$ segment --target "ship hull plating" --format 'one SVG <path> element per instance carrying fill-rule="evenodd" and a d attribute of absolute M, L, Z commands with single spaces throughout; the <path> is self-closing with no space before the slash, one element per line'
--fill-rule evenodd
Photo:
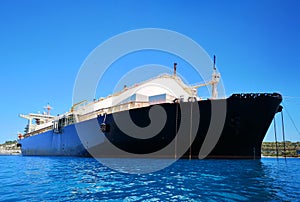
<path fill-rule="evenodd" d="M 116 123 L 115 119 L 123 120 L 128 118 L 128 111 L 118 112 L 113 114 L 101 115 L 93 119 L 64 127 L 61 133 L 55 133 L 51 130 L 44 133 L 24 138 L 19 141 L 23 155 L 89 156 L 99 157 L 154 158 L 190 158 L 194 159 L 205 158 L 247 158 L 245 159 L 261 158 L 261 144 L 274 116 L 278 110 L 282 99 L 280 94 L 236 94 L 226 99 L 212 100 L 204 100 L 196 102 L 168 103 L 158 104 L 166 112 L 166 120 L 162 128 L 153 137 L 146 137 L 147 134 L 140 134 L 140 138 L 134 137 Z M 148 116 L 152 106 L 129 110 L 130 120 L 138 127 L 146 130 L 153 120 Z M 213 110 L 223 110 L 223 109 L 211 107 L 220 104 L 225 107 L 224 122 L 218 122 L 222 127 L 219 135 L 213 133 L 217 127 L 212 120 Z M 207 136 L 212 133 L 212 137 Z M 210 150 L 210 144 L 213 144 Z M 159 119 L 162 117 L 154 117 Z"/>

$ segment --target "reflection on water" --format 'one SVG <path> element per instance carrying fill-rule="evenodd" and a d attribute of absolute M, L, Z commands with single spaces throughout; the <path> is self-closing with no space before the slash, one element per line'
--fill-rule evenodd
<path fill-rule="evenodd" d="M 0 200 L 29 200 L 34 201 L 47 200 L 74 200 L 78 201 L 91 200 L 159 201 L 171 200 L 176 201 L 220 201 L 220 199 L 238 201 L 258 200 L 262 201 L 279 200 L 296 201 L 300 193 L 300 176 L 299 172 L 300 164 L 300 159 L 288 159 L 286 163 L 283 159 L 241 160 L 180 160 L 167 168 L 155 173 L 132 175 L 118 172 L 104 166 L 97 161 L 91 158 L 42 157 L 0 156 L 0 177 L 1 183 Z M 168 163 L 167 160 L 133 159 L 109 159 L 115 161 L 115 167 L 125 163 L 132 164 L 132 170 L 137 163 L 148 161 L 148 167 L 154 166 L 158 163 Z"/>

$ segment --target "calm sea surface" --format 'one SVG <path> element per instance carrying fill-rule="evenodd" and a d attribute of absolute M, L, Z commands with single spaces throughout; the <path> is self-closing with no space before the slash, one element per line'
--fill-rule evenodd
<path fill-rule="evenodd" d="M 101 200 L 110 201 L 250 201 L 300 201 L 300 159 L 278 159 L 264 158 L 259 160 L 180 160 L 169 167 L 157 172 L 146 174 L 125 174 L 107 168 L 94 159 L 88 158 L 44 157 L 0 156 L 0 201 L 97 201 Z M 128 159 L 128 163 L 133 160 Z"/>

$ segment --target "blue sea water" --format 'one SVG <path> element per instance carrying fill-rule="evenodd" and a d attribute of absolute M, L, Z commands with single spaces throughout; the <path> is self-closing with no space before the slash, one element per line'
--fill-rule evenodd
<path fill-rule="evenodd" d="M 300 201 L 300 159 L 286 159 L 264 158 L 260 160 L 180 160 L 168 167 L 160 171 L 146 174 L 128 174 L 118 172 L 104 166 L 92 158 L 48 157 L 0 156 L 0 201 Z M 128 163 L 133 160 L 128 159 Z"/>

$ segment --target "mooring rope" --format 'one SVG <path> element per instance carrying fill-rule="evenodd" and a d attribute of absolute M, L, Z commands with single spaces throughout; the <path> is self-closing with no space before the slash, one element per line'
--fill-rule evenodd
<path fill-rule="evenodd" d="M 282 103 L 286 112 L 287 112 L 288 116 L 296 130 L 299 136 L 300 136 L 300 132 L 297 127 L 293 119 L 288 111 L 286 105 L 285 107 L 284 103 Z"/>
<path fill-rule="evenodd" d="M 276 155 L 278 161 L 278 152 L 279 154 L 278 148 L 277 133 L 276 126 L 276 122 L 275 115 L 273 120 L 274 124 L 274 129 L 275 141 Z"/>
<path fill-rule="evenodd" d="M 177 103 L 175 103 L 176 107 L 176 111 L 175 124 L 175 146 L 174 157 L 176 160 L 177 156 L 177 140 L 178 126 L 178 110 L 179 104 Z"/>
<path fill-rule="evenodd" d="M 191 106 L 190 119 L 190 135 L 189 133 L 190 136 L 189 141 L 190 139 L 189 146 L 190 144 L 189 155 L 189 159 L 193 158 L 192 157 L 192 120 L 193 112 L 192 114 L 193 110 L 193 102 L 190 102 Z"/>
<path fill-rule="evenodd" d="M 285 137 L 284 126 L 283 111 L 281 111 L 281 115 L 282 127 L 283 143 L 284 147 L 284 156 L 286 159 L 286 150 Z"/>

